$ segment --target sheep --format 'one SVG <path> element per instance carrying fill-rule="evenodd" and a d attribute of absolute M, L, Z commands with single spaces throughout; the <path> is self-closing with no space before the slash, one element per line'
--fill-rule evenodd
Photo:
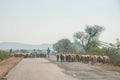
<path fill-rule="evenodd" d="M 56 54 L 57 62 L 59 61 L 59 54 Z"/>
<path fill-rule="evenodd" d="M 107 56 L 103 56 L 103 64 L 108 63 L 110 63 L 110 58 Z"/>
<path fill-rule="evenodd" d="M 97 59 L 97 62 L 100 63 L 102 62 L 103 64 L 103 56 L 101 56 L 99 55 Z"/>

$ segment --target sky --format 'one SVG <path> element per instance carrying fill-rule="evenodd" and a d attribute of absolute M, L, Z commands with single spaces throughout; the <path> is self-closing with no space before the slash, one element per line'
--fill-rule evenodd
<path fill-rule="evenodd" d="M 73 37 L 74 33 L 80 31 L 84 31 L 86 25 L 92 25 L 90 26 L 97 25 L 103 26 L 105 27 L 105 31 L 101 34 L 99 39 L 102 41 L 111 43 L 115 43 L 116 42 L 116 38 L 119 38 L 120 40 L 120 0 L 0 0 L 0 42 L 16 42 L 32 44 L 40 44 L 47 43 L 52 44 L 57 42 L 57 41 L 61 39 L 66 38 L 71 39 L 69 40 L 74 41 Z"/>

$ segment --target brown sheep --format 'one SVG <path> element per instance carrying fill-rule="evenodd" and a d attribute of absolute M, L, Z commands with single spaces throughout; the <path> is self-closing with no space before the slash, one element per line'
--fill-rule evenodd
<path fill-rule="evenodd" d="M 71 59 L 72 57 L 70 53 L 68 56 L 68 61 L 71 62 L 72 60 Z"/>
<path fill-rule="evenodd" d="M 64 63 L 65 59 L 65 54 L 60 54 L 61 63 L 63 61 Z"/>
<path fill-rule="evenodd" d="M 96 55 L 91 55 L 91 62 L 93 66 L 97 61 L 98 56 Z"/>
<path fill-rule="evenodd" d="M 71 61 L 74 62 L 75 60 L 75 54 L 72 54 L 71 57 Z"/>
<path fill-rule="evenodd" d="M 57 62 L 59 61 L 59 54 L 56 54 Z"/>
<path fill-rule="evenodd" d="M 99 63 L 103 62 L 103 56 L 101 56 L 99 55 L 97 59 L 98 64 Z"/>
<path fill-rule="evenodd" d="M 70 61 L 69 60 L 69 54 L 66 54 L 65 57 L 66 58 L 66 62 Z"/>
<path fill-rule="evenodd" d="M 89 63 L 90 59 L 90 55 L 86 55 L 86 63 Z"/>
<path fill-rule="evenodd" d="M 81 59 L 80 57 L 81 62 L 84 62 L 84 56 L 86 55 L 81 55 Z"/>
<path fill-rule="evenodd" d="M 103 64 L 108 63 L 110 62 L 110 58 L 107 56 L 103 56 Z"/>
<path fill-rule="evenodd" d="M 76 57 L 76 61 L 80 62 L 81 55 L 77 54 Z"/>

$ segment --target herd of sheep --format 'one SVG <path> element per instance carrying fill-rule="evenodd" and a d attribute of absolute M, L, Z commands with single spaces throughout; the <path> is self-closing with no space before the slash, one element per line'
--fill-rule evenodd
<path fill-rule="evenodd" d="M 38 58 L 43 57 L 47 57 L 47 54 L 43 53 L 16 53 L 9 55 L 12 57 L 18 57 L 31 58 Z"/>
<path fill-rule="evenodd" d="M 57 61 L 66 62 L 80 62 L 87 63 L 91 63 L 92 65 L 96 63 L 101 63 L 105 64 L 106 63 L 110 63 L 110 58 L 108 56 L 94 55 L 88 55 L 74 54 L 56 54 Z M 15 54 L 11 54 L 10 56 L 17 57 L 32 58 L 36 58 L 45 57 L 43 58 L 47 57 L 47 54 L 43 53 L 21 53 L 17 54 L 19 53 L 13 53 Z"/>
<path fill-rule="evenodd" d="M 91 63 L 92 65 L 98 62 L 99 63 L 104 63 L 102 64 L 109 63 L 110 62 L 110 58 L 108 56 L 94 55 L 87 55 L 73 54 L 56 54 L 57 61 L 66 62 L 80 62 L 87 63 Z"/>

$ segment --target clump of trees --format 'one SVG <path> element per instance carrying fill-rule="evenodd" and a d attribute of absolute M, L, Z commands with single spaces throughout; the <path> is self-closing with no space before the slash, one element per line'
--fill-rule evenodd
<path fill-rule="evenodd" d="M 9 57 L 9 52 L 2 50 L 0 50 L 0 61 Z"/>
<path fill-rule="evenodd" d="M 99 38 L 100 34 L 104 31 L 104 27 L 96 25 L 93 26 L 86 26 L 85 31 L 83 32 L 79 31 L 81 32 L 76 32 L 74 35 L 74 39 L 76 40 L 72 43 L 69 39 L 62 39 L 58 41 L 58 42 L 53 45 L 53 49 L 59 53 L 60 52 L 65 52 L 66 48 L 68 48 L 69 52 L 74 53 L 86 52 L 86 53 L 94 50 L 95 51 L 99 49 L 98 45 L 99 47 Z"/>

